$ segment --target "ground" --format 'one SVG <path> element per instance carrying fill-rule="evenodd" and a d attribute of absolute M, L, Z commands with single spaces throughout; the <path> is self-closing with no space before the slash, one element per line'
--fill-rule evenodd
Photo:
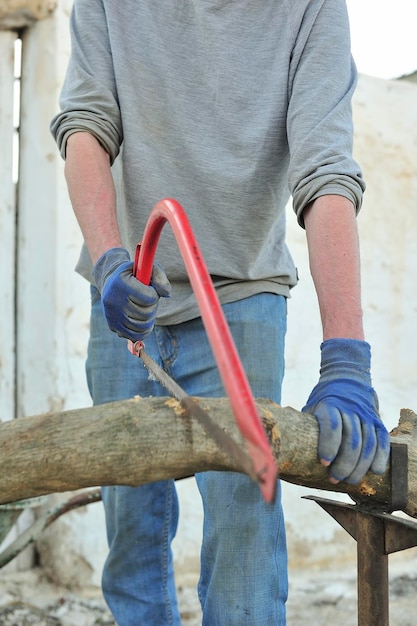
<path fill-rule="evenodd" d="M 0 626 L 115 626 L 98 589 L 71 590 L 57 586 L 48 581 L 40 568 L 24 572 L 4 574 L 0 569 Z M 356 566 L 351 563 L 338 568 L 330 566 L 305 570 L 300 568 L 290 569 L 290 595 L 288 605 L 288 626 L 326 626 L 339 623 L 345 626 L 357 625 Z M 416 622 L 417 594 L 417 573 L 415 552 L 410 551 L 390 556 L 389 564 L 390 580 L 390 626 L 414 626 Z M 197 575 L 193 574 L 182 574 L 178 582 L 178 593 L 183 626 L 201 626 L 201 615 L 195 590 Z"/>

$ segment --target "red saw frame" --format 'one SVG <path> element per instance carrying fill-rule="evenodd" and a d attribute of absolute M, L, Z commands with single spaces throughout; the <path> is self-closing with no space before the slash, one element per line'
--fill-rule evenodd
<path fill-rule="evenodd" d="M 133 272 L 136 278 L 145 284 L 150 284 L 155 255 L 161 232 L 166 222 L 170 224 L 185 265 L 188 275 L 214 355 L 228 397 L 238 426 L 247 443 L 254 470 L 259 480 L 261 492 L 266 502 L 273 502 L 275 495 L 278 470 L 267 436 L 259 415 L 248 381 L 210 276 L 186 214 L 182 206 L 175 200 L 167 198 L 158 202 L 153 208 L 148 219 L 141 242 L 137 244 Z"/>

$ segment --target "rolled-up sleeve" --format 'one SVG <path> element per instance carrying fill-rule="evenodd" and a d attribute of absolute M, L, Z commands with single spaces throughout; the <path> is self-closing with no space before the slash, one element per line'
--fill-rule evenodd
<path fill-rule="evenodd" d="M 290 97 L 288 113 L 287 130 L 290 152 L 289 185 L 293 200 L 293 206 L 299 222 L 303 227 L 303 209 L 318 197 L 329 194 L 341 195 L 352 201 L 357 213 L 360 209 L 365 186 L 360 167 L 352 157 L 353 141 L 353 127 L 351 102 L 357 79 L 357 73 L 350 49 L 349 21 L 344 0 L 325 0 L 312 18 L 301 23 L 292 57 L 289 88 Z"/>
<path fill-rule="evenodd" d="M 112 164 L 118 155 L 123 138 L 122 126 L 113 67 L 112 56 L 104 10 L 101 0 L 75 0 L 70 18 L 71 54 L 60 98 L 60 112 L 53 118 L 50 128 L 63 158 L 66 158 L 66 145 L 69 136 L 76 132 L 85 131 L 93 134 L 109 155 Z"/>

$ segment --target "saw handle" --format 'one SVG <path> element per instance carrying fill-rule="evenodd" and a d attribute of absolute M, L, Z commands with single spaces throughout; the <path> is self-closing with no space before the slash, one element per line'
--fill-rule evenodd
<path fill-rule="evenodd" d="M 264 499 L 268 502 L 273 502 L 275 495 L 278 470 L 245 373 L 213 284 L 185 211 L 179 203 L 172 199 L 163 199 L 154 206 L 146 224 L 142 240 L 136 247 L 133 273 L 137 279 L 146 284 L 150 283 L 155 255 L 160 235 L 164 224 L 168 221 L 172 229 L 186 268 L 188 275 L 217 364 L 227 394 L 238 426 L 247 443 L 248 448 Z M 129 348 L 133 353 L 138 354 L 134 346 L 130 341 Z"/>

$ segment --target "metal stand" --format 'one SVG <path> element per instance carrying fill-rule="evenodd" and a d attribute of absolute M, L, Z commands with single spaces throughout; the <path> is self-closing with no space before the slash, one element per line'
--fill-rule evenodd
<path fill-rule="evenodd" d="M 358 600 L 358 626 L 389 626 L 389 592 L 388 555 L 403 550 L 417 546 L 417 523 L 403 518 L 392 516 L 391 511 L 406 509 L 408 494 L 408 470 L 407 445 L 391 443 L 391 501 L 387 512 L 373 509 L 369 504 L 348 504 L 309 495 L 305 499 L 314 500 L 336 520 L 357 542 L 357 578 Z"/>
<path fill-rule="evenodd" d="M 417 523 L 388 514 L 369 511 L 357 506 L 308 495 L 306 499 L 314 500 L 338 522 L 357 542 L 357 578 L 358 600 L 358 626 L 389 626 L 389 594 L 388 555 L 403 550 L 417 546 Z"/>

